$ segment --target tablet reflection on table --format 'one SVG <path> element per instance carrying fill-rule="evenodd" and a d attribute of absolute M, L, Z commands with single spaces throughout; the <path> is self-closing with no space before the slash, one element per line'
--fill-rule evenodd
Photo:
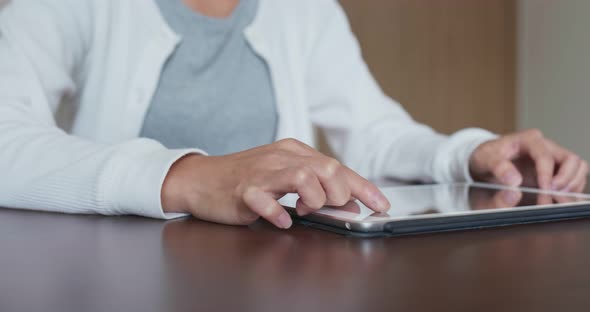
<path fill-rule="evenodd" d="M 393 218 L 424 215 L 431 215 L 447 213 L 458 213 L 479 210 L 501 209 L 521 207 L 543 205 L 573 203 L 587 201 L 588 197 L 562 193 L 544 193 L 536 191 L 489 186 L 462 184 L 454 184 L 450 185 L 440 185 L 424 187 L 401 187 L 384 189 L 384 193 L 391 203 L 392 208 L 386 214 L 370 213 L 364 221 L 378 221 L 387 218 Z M 361 203 L 359 216 L 363 216 L 368 209 Z"/>
<path fill-rule="evenodd" d="M 525 192 L 515 189 L 504 189 L 500 190 L 481 188 L 475 188 L 471 187 L 469 190 L 469 202 L 472 210 L 479 210 L 505 208 L 523 207 L 527 206 L 544 205 L 570 203 L 580 202 L 582 198 L 563 194 L 553 194 Z"/>

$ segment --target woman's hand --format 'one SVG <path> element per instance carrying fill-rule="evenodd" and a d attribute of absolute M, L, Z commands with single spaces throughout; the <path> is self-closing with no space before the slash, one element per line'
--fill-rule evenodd
<path fill-rule="evenodd" d="M 247 225 L 262 217 L 280 228 L 289 228 L 292 223 L 290 216 L 277 201 L 287 193 L 297 193 L 300 197 L 296 205 L 297 214 L 305 215 L 326 205 L 340 206 L 355 198 L 377 212 L 389 210 L 390 204 L 378 188 L 334 159 L 326 156 L 297 140 L 287 139 L 278 142 L 231 155 L 215 157 L 192 155 L 186 156 L 175 163 L 166 177 L 162 191 L 162 203 L 165 212 L 179 212 L 190 213 L 199 219 L 221 223 Z"/>
<path fill-rule="evenodd" d="M 525 186 L 538 187 L 543 189 L 570 192 L 582 192 L 586 185 L 589 164 L 573 152 L 569 151 L 543 136 L 539 130 L 534 129 L 507 135 L 480 145 L 474 152 L 470 161 L 470 170 L 474 179 L 512 186 Z"/>

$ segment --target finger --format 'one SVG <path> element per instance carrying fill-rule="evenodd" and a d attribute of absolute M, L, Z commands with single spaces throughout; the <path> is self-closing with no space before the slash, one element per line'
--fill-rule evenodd
<path fill-rule="evenodd" d="M 267 178 L 264 183 L 262 189 L 269 192 L 280 195 L 287 193 L 295 193 L 299 195 L 299 199 L 301 210 L 296 208 L 298 214 L 304 213 L 308 210 L 316 210 L 322 208 L 326 203 L 326 195 L 319 179 L 311 168 L 303 166 L 304 167 L 293 167 L 280 170 L 274 173 L 272 178 Z"/>
<path fill-rule="evenodd" d="M 301 162 L 308 164 L 317 175 L 324 190 L 326 195 L 326 202 L 331 205 L 338 206 L 344 205 L 353 198 L 359 199 L 370 209 L 380 212 L 388 210 L 390 206 L 389 202 L 377 187 L 348 168 L 340 164 L 337 160 L 327 157 L 304 157 Z"/>
<path fill-rule="evenodd" d="M 520 201 L 522 197 L 522 192 L 513 190 L 503 190 L 495 194 L 493 201 L 493 207 L 489 208 L 511 208 L 516 206 Z"/>
<path fill-rule="evenodd" d="M 584 191 L 587 182 L 588 168 L 588 164 L 584 161 L 583 160 L 580 166 L 580 167 L 577 171 L 575 176 L 570 182 L 563 190 L 563 191 L 568 192 L 575 192 L 580 193 Z"/>
<path fill-rule="evenodd" d="M 272 195 L 271 193 L 265 192 L 261 189 L 256 187 L 250 187 L 244 192 L 243 197 L 244 202 L 251 210 L 279 228 L 286 229 L 290 228 L 292 224 L 291 218 L 287 212 L 277 201 Z"/>
<path fill-rule="evenodd" d="M 555 164 L 552 158 L 544 156 L 540 154 L 536 154 L 538 155 L 532 157 L 534 158 L 537 176 L 537 182 L 540 189 L 549 190 L 551 186 L 551 182 L 554 171 Z"/>
<path fill-rule="evenodd" d="M 346 176 L 351 189 L 351 193 L 353 197 L 359 200 L 369 208 L 377 212 L 384 212 L 389 210 L 391 206 L 389 201 L 381 191 L 374 185 L 347 167 L 344 167 L 344 173 Z"/>
<path fill-rule="evenodd" d="M 556 190 L 562 190 L 569 189 L 569 191 L 574 192 L 580 193 L 584 191 L 587 183 L 588 167 L 588 163 L 580 158 L 576 155 L 552 141 L 547 139 L 546 141 L 550 149 L 553 151 L 555 159 L 560 163 L 561 163 L 559 171 L 554 179 L 554 184 L 563 169 L 561 168 L 568 160 L 571 162 L 573 161 L 569 159 L 579 160 L 579 167 L 574 170 L 574 176 L 570 177 L 569 181 L 566 179 L 569 182 L 563 183 L 567 186 L 555 187 Z M 584 171 L 578 174 L 579 170 Z M 573 181 L 577 179 L 576 183 Z"/>
<path fill-rule="evenodd" d="M 519 151 L 519 147 L 516 140 L 511 137 L 505 137 L 503 138 L 486 142 L 477 147 L 477 148 L 470 157 L 470 170 L 474 179 L 479 180 L 486 180 L 490 182 L 493 180 L 503 180 L 498 177 L 493 176 L 493 169 L 502 162 L 507 160 L 511 160 L 517 156 Z M 490 175 L 492 175 L 491 180 Z"/>
<path fill-rule="evenodd" d="M 358 214 L 362 211 L 361 210 L 360 206 L 353 200 L 350 201 L 342 206 L 336 207 L 339 209 L 343 211 L 351 212 L 352 213 Z M 303 203 L 302 201 L 298 200 L 296 203 L 296 209 L 299 216 L 304 216 L 314 212 L 318 210 L 316 209 L 310 208 Z"/>
<path fill-rule="evenodd" d="M 586 186 L 588 185 L 588 181 L 587 178 L 584 178 L 583 182 L 574 190 L 574 192 L 579 193 L 585 193 L 586 191 Z"/>
<path fill-rule="evenodd" d="M 553 199 L 551 195 L 547 194 L 543 194 L 539 193 L 537 196 L 537 204 L 540 205 L 548 205 L 553 203 Z"/>
<path fill-rule="evenodd" d="M 286 193 L 297 193 L 304 204 L 311 209 L 319 209 L 325 205 L 326 201 L 326 195 L 318 178 L 313 170 L 308 167 L 291 167 L 277 172 L 274 179 L 267 180 L 265 189 L 279 194 Z"/>
<path fill-rule="evenodd" d="M 506 159 L 501 159 L 497 164 L 492 164 L 490 170 L 492 174 L 500 183 L 508 186 L 517 187 L 521 185 L 523 181 L 522 175 L 516 167 L 510 160 Z"/>
<path fill-rule="evenodd" d="M 326 204 L 334 206 L 342 206 L 351 200 L 351 190 L 346 177 L 343 173 L 343 167 L 337 160 L 327 157 L 312 157 L 306 160 L 306 161 L 317 175 L 324 190 L 326 195 Z"/>
<path fill-rule="evenodd" d="M 582 162 L 580 158 L 573 154 L 568 155 L 560 165 L 557 175 L 553 179 L 551 188 L 554 190 L 561 190 L 568 186 L 573 180 L 576 176 L 577 172 L 581 169 Z"/>
<path fill-rule="evenodd" d="M 572 200 L 572 197 L 560 195 L 556 195 L 552 198 L 554 198 L 555 202 L 562 204 L 564 203 L 568 203 L 575 202 L 575 200 Z"/>
<path fill-rule="evenodd" d="M 356 201 L 351 201 L 346 204 L 346 205 L 339 207 L 337 207 L 341 210 L 357 214 L 360 214 L 361 210 L 361 208 Z"/>
<path fill-rule="evenodd" d="M 544 139 L 540 133 L 541 132 L 534 132 L 522 142 L 521 148 L 526 150 L 533 161 L 534 161 L 537 175 L 537 182 L 539 187 L 543 189 L 550 189 L 551 185 L 551 182 L 554 172 L 555 161 L 549 149 L 545 144 Z"/>
<path fill-rule="evenodd" d="M 300 216 L 304 216 L 317 210 L 319 209 L 315 209 L 308 206 L 303 202 L 301 198 L 299 198 L 296 203 L 296 210 L 298 215 Z"/>
<path fill-rule="evenodd" d="M 512 162 L 513 159 L 517 157 L 520 151 L 520 147 L 517 141 L 511 137 L 506 137 L 495 142 L 491 142 L 486 145 L 486 148 L 482 148 L 476 157 L 477 159 L 476 163 L 478 172 L 484 172 L 487 174 L 491 174 L 492 180 L 508 186 L 521 186 L 523 179 L 522 175 Z"/>
<path fill-rule="evenodd" d="M 565 162 L 566 158 L 570 156 L 572 153 L 564 148 L 560 146 L 553 141 L 549 139 L 545 139 L 545 143 L 547 146 L 551 151 L 553 155 L 553 156 L 558 163 L 562 163 Z"/>

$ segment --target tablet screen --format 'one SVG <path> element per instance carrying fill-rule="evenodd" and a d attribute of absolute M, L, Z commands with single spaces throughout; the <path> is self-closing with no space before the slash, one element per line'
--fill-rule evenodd
<path fill-rule="evenodd" d="M 389 221 L 407 219 L 426 218 L 439 216 L 491 212 L 510 209 L 523 208 L 533 209 L 547 207 L 570 206 L 574 204 L 583 204 L 590 203 L 590 195 L 553 192 L 544 192 L 533 189 L 524 189 L 508 188 L 484 184 L 439 184 L 437 185 L 401 186 L 381 188 L 384 194 L 389 200 L 392 208 L 386 213 L 375 213 L 357 200 L 340 207 L 325 207 L 314 213 L 317 214 L 349 221 Z M 298 197 L 292 193 L 281 199 L 281 204 L 287 207 L 294 207 Z"/>

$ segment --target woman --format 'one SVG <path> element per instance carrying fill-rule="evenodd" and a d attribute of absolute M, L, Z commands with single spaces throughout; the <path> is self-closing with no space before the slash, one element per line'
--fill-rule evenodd
<path fill-rule="evenodd" d="M 393 177 L 400 179 L 445 182 L 477 179 L 517 186 L 529 178 L 541 187 L 581 192 L 585 184 L 587 163 L 545 138 L 536 129 L 500 137 L 479 129 L 466 129 L 447 138 L 412 120 L 399 105 L 384 95 L 368 71 L 342 9 L 335 0 L 129 0 L 64 0 L 58 1 L 20 0 L 9 3 L 0 14 L 0 171 L 0 206 L 79 213 L 133 214 L 166 219 L 189 213 L 201 219 L 230 224 L 248 224 L 261 216 L 281 228 L 289 228 L 292 220 L 276 201 L 287 192 L 299 193 L 298 212 L 304 215 L 326 204 L 339 205 L 355 197 L 377 212 L 389 209 L 389 204 L 377 188 L 363 178 Z M 313 150 L 313 124 L 324 129 L 331 146 L 344 165 Z M 54 117 L 64 101 L 72 103 L 76 111 L 67 133 L 58 127 Z"/>

